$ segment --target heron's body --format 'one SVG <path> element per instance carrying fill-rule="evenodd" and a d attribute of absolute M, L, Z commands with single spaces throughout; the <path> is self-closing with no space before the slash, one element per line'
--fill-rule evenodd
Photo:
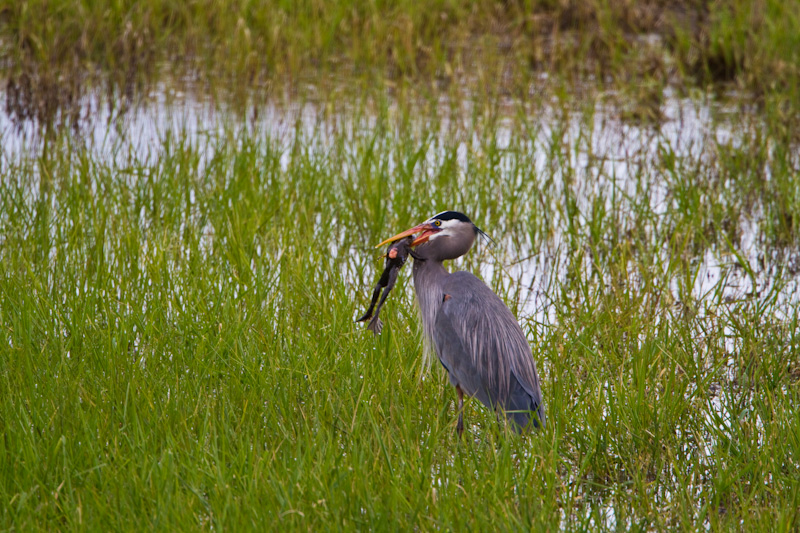
<path fill-rule="evenodd" d="M 442 262 L 462 256 L 472 247 L 479 230 L 464 214 L 448 211 L 436 215 L 424 223 L 386 240 L 382 244 L 422 231 L 412 244 L 417 246 L 414 256 L 414 284 L 425 334 L 459 394 L 459 411 L 463 405 L 463 394 L 476 397 L 487 407 L 503 410 L 516 431 L 544 424 L 545 420 L 538 374 L 527 340 L 516 319 L 501 299 L 473 274 L 466 272 L 448 273 Z M 464 429 L 460 412 L 458 426 L 459 435 Z"/>
<path fill-rule="evenodd" d="M 489 408 L 502 408 L 516 429 L 527 428 L 531 420 L 531 413 L 537 413 L 532 421 L 535 427 L 544 422 L 539 379 L 528 343 L 517 321 L 503 301 L 478 278 L 469 272 L 448 273 L 441 262 L 415 260 L 413 273 L 415 288 L 425 333 L 430 340 L 440 361 L 448 373 L 451 384 L 470 396 L 474 396 Z"/>

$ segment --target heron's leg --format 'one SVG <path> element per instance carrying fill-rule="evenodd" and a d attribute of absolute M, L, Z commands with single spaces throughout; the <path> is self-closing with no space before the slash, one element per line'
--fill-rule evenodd
<path fill-rule="evenodd" d="M 457 433 L 460 439 L 463 433 L 463 399 L 464 395 L 463 391 L 460 386 L 461 385 L 456 385 L 456 389 L 458 397 L 458 410 L 459 412 L 457 426 Z"/>

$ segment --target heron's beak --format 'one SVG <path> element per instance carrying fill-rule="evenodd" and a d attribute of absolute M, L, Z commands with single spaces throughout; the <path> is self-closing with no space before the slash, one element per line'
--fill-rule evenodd
<path fill-rule="evenodd" d="M 377 245 L 376 244 L 376 249 L 387 244 L 417 233 L 422 231 L 421 235 L 417 236 L 410 246 L 416 246 L 425 242 L 427 242 L 430 236 L 438 231 L 431 228 L 431 224 L 426 222 L 422 224 L 418 225 L 398 234 L 386 239 Z"/>

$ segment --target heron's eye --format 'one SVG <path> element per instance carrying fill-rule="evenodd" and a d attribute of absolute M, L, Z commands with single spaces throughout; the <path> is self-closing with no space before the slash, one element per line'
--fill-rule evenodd
<path fill-rule="evenodd" d="M 442 223 L 441 222 L 440 220 L 435 220 L 434 223 L 435 226 L 440 227 Z"/>

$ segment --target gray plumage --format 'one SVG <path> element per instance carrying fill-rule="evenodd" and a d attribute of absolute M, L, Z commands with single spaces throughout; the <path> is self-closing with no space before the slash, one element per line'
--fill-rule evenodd
<path fill-rule="evenodd" d="M 517 321 L 504 302 L 478 278 L 467 272 L 448 273 L 442 262 L 462 256 L 471 248 L 480 230 L 463 214 L 445 211 L 414 228 L 424 232 L 416 249 L 413 271 L 415 288 L 425 335 L 448 374 L 459 395 L 459 410 L 463 405 L 463 393 L 477 398 L 489 408 L 503 410 L 516 431 L 544 425 L 545 421 L 539 378 L 528 342 Z M 464 429 L 460 412 L 458 428 L 459 435 Z"/>

